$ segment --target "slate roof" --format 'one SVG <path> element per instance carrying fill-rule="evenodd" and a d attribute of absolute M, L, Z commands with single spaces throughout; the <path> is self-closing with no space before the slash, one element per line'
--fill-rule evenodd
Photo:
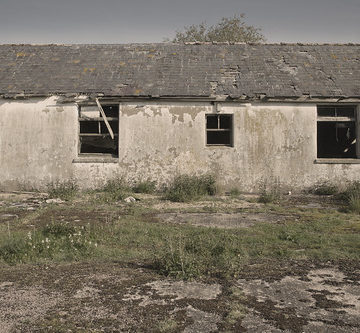
<path fill-rule="evenodd" d="M 260 94 L 270 97 L 299 97 L 305 95 L 325 97 L 360 97 L 360 44 L 333 45 L 289 44 L 257 44 L 213 45 L 162 44 L 86 45 L 0 45 L 0 95 L 10 97 L 17 94 L 34 95 L 65 94 L 71 93 L 88 94 L 102 94 L 110 96 L 201 97 L 206 97 L 226 95 L 232 98 L 253 98 Z"/>

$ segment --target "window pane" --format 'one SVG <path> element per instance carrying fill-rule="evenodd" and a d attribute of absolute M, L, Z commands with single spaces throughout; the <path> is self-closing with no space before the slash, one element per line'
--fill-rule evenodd
<path fill-rule="evenodd" d="M 323 117 L 349 117 L 353 118 L 355 115 L 355 107 L 353 106 L 349 106 L 343 105 L 345 106 L 318 106 L 317 111 L 318 109 L 318 116 Z"/>
<path fill-rule="evenodd" d="M 115 121 L 109 121 L 109 123 L 114 134 L 118 134 L 118 122 L 117 120 Z M 101 128 L 101 133 L 104 134 L 108 134 L 109 132 L 104 121 L 102 121 L 100 122 Z"/>
<path fill-rule="evenodd" d="M 206 128 L 209 129 L 218 129 L 218 115 L 207 115 L 206 118 Z"/>
<path fill-rule="evenodd" d="M 318 158 L 356 158 L 356 147 L 355 122 L 317 122 L 317 142 Z"/>
<path fill-rule="evenodd" d="M 232 123 L 232 116 L 230 115 L 220 115 L 220 128 L 223 129 L 231 129 Z"/>
<path fill-rule="evenodd" d="M 80 133 L 99 133 L 99 125 L 98 121 L 80 121 Z"/>
<path fill-rule="evenodd" d="M 117 139 L 113 140 L 109 137 L 86 137 L 86 136 L 80 138 L 80 153 L 102 153 L 116 155 L 118 154 Z"/>
<path fill-rule="evenodd" d="M 353 106 L 339 106 L 341 107 L 336 107 L 336 116 L 341 117 L 354 117 L 355 113 L 355 107 Z"/>
<path fill-rule="evenodd" d="M 102 107 L 104 112 L 107 117 L 116 117 L 116 119 L 119 115 L 119 105 L 103 105 Z"/>
<path fill-rule="evenodd" d="M 317 108 L 318 112 L 318 116 L 323 117 L 334 117 L 335 115 L 335 107 L 333 106 L 318 106 Z"/>
<path fill-rule="evenodd" d="M 207 131 L 207 144 L 212 145 L 210 144 L 219 145 L 231 145 L 231 132 L 229 131 Z"/>

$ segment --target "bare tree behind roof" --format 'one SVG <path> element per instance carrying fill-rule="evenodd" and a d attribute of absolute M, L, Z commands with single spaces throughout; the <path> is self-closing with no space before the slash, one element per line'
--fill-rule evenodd
<path fill-rule="evenodd" d="M 209 26 L 205 22 L 188 26 L 185 26 L 183 31 L 177 31 L 175 36 L 172 40 L 168 38 L 164 40 L 176 43 L 193 42 L 228 42 L 261 43 L 266 41 L 265 36 L 261 33 L 261 29 L 245 23 L 245 14 L 239 14 L 232 17 L 223 17 L 217 24 Z"/>

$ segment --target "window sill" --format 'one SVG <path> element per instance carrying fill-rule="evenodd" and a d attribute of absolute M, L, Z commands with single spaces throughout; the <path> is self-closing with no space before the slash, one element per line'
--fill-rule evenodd
<path fill-rule="evenodd" d="M 360 159 L 352 158 L 319 158 L 314 161 L 315 164 L 360 164 Z"/>
<path fill-rule="evenodd" d="M 206 144 L 206 148 L 213 148 L 211 147 L 216 148 L 232 148 L 235 146 L 231 145 L 217 144 Z"/>
<path fill-rule="evenodd" d="M 72 163 L 118 163 L 118 161 L 119 161 L 117 157 L 107 156 L 80 156 L 77 158 L 73 159 Z"/>

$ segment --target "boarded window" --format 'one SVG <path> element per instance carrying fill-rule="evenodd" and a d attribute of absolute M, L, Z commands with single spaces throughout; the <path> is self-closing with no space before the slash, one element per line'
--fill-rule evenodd
<path fill-rule="evenodd" d="M 104 118 L 97 105 L 87 105 L 85 106 L 80 106 L 79 115 L 79 154 L 104 154 L 116 157 L 118 156 L 118 145 L 119 117 L 119 105 L 102 105 L 102 109 L 114 135 L 114 138 L 112 138 Z"/>
<path fill-rule="evenodd" d="M 206 117 L 206 144 L 211 145 L 232 146 L 233 136 L 233 119 L 232 115 L 224 114 L 207 114 Z"/>
<path fill-rule="evenodd" d="M 357 116 L 355 106 L 339 106 L 329 105 L 327 106 L 318 106 L 317 111 L 318 115 L 317 122 L 317 154 L 318 158 L 357 158 L 356 146 L 357 130 L 356 122 Z"/>

